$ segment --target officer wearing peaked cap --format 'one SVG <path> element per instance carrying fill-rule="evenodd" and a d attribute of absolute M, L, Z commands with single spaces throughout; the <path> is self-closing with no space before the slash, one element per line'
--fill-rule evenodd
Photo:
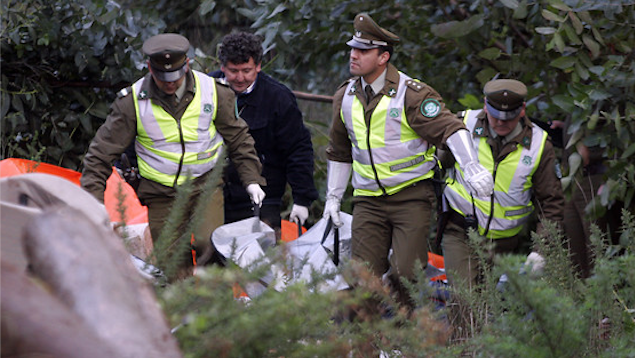
<path fill-rule="evenodd" d="M 356 16 L 354 22 L 354 33 L 353 38 L 346 43 L 351 47 L 362 49 L 369 49 L 376 48 L 380 46 L 394 46 L 398 44 L 400 40 L 398 36 L 387 30 L 380 27 L 368 14 L 363 13 Z"/>
<path fill-rule="evenodd" d="M 334 96 L 333 117 L 327 154 L 328 162 L 327 188 L 324 218 L 331 219 L 336 226 L 340 225 L 340 204 L 352 171 L 353 197 L 352 254 L 354 259 L 368 263 L 374 275 L 381 276 L 389 271 L 391 280 L 401 302 L 409 307 L 414 304 L 399 278 L 414 279 L 417 271 L 426 267 L 428 247 L 427 240 L 435 197 L 432 179 L 436 163 L 434 156 L 435 146 L 447 144 L 468 174 L 476 195 L 488 196 L 492 189 L 492 176 L 476 161 L 476 154 L 469 144 L 469 134 L 462 122 L 444 106 L 442 98 L 433 88 L 399 71 L 390 62 L 394 47 L 400 41 L 398 36 L 380 26 L 365 12 L 355 16 L 353 37 L 346 43 L 350 46 L 349 69 L 353 77 L 338 89 Z M 416 267 L 417 259 L 423 266 Z"/>
<path fill-rule="evenodd" d="M 143 51 L 149 58 L 148 63 L 150 69 L 159 80 L 165 82 L 174 82 L 184 76 L 187 70 L 187 53 L 190 47 L 188 39 L 178 34 L 164 34 L 152 37 L 143 43 Z"/>
<path fill-rule="evenodd" d="M 236 115 L 234 92 L 227 86 L 218 84 L 213 78 L 190 68 L 187 53 L 191 45 L 186 37 L 176 34 L 160 34 L 145 40 L 142 49 L 148 60 L 149 73 L 129 87 L 122 90 L 112 105 L 107 119 L 97 132 L 84 158 L 81 186 L 103 202 L 106 181 L 111 174 L 113 163 L 133 142 L 141 178 L 136 192 L 142 204 L 147 206 L 150 231 L 154 242 L 158 239 L 174 202 L 178 187 L 192 178 L 194 188 L 180 233 L 184 232 L 209 174 L 219 161 L 225 148 L 238 164 L 240 177 L 255 204 L 260 205 L 265 195 L 260 185 L 267 184 L 260 174 L 261 168 L 247 124 Z M 196 255 L 192 258 L 192 250 L 175 252 L 183 261 L 178 273 L 167 273 L 170 278 L 179 278 L 191 273 L 194 262 L 199 265 L 209 262 L 215 252 L 209 240 L 214 229 L 223 224 L 223 202 L 222 189 L 217 189 L 212 199 L 208 200 L 201 226 L 177 239 L 190 241 L 193 234 L 195 241 L 193 247 Z M 188 245 L 170 245 L 182 249 Z"/>
<path fill-rule="evenodd" d="M 491 197 L 472 199 L 462 172 L 454 169 L 455 177 L 448 179 L 444 193 L 450 209 L 447 215 L 449 221 L 443 232 L 442 244 L 448 278 L 452 285 L 460 281 L 473 287 L 478 283 L 479 263 L 468 242 L 467 229 L 470 225 L 494 244 L 494 253 L 511 253 L 516 251 L 529 232 L 527 226 L 533 212 L 537 208 L 538 221 L 537 232 L 542 233 L 542 220 L 549 220 L 559 224 L 563 219 L 564 199 L 558 173 L 555 152 L 546 132 L 531 122 L 525 115 L 527 88 L 522 82 L 512 79 L 496 79 L 486 83 L 483 90 L 485 103 L 483 109 L 465 111 L 464 122 L 471 133 L 470 140 L 478 149 L 479 161 L 486 164 L 490 172 L 496 171 L 495 182 L 495 191 Z M 539 252 L 532 252 L 528 257 L 527 269 L 531 266 L 536 271 L 543 263 Z"/>

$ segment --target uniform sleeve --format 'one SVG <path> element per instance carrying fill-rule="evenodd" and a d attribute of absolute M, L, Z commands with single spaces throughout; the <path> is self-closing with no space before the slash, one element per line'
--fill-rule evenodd
<path fill-rule="evenodd" d="M 293 203 L 309 207 L 312 201 L 318 198 L 317 190 L 315 187 L 313 175 L 314 171 L 314 155 L 310 132 L 305 126 L 303 121 L 302 114 L 295 99 L 290 92 L 288 95 L 280 95 L 280 115 L 276 118 L 277 126 L 276 135 L 277 141 L 285 155 L 286 159 L 286 179 L 292 189 Z"/>
<path fill-rule="evenodd" d="M 249 128 L 246 122 L 237 116 L 235 97 L 231 89 L 225 86 L 217 85 L 218 97 L 218 109 L 215 122 L 216 128 L 222 137 L 227 148 L 229 157 L 234 164 L 244 187 L 250 184 L 257 183 L 262 186 L 266 185 L 266 180 L 261 176 L 262 166 L 258 158 L 254 145 L 255 143 L 253 138 L 249 133 Z"/>
<path fill-rule="evenodd" d="M 341 108 L 345 89 L 347 87 L 341 87 L 334 96 L 333 103 L 332 121 L 329 133 L 329 143 L 326 149 L 327 159 L 334 161 L 352 163 L 352 144 L 340 115 Z"/>
<path fill-rule="evenodd" d="M 115 100 L 111 106 L 109 114 L 106 119 L 105 123 L 100 127 L 91 143 L 83 160 L 83 169 L 80 181 L 81 187 L 86 190 L 102 202 L 104 201 L 104 193 L 106 186 L 106 182 L 112 173 L 112 167 L 113 163 L 126 149 L 134 139 L 136 135 L 136 119 L 132 94 Z"/>
<path fill-rule="evenodd" d="M 556 155 L 552 143 L 547 140 L 540 163 L 532 178 L 533 184 L 533 201 L 539 217 L 542 220 L 546 219 L 554 222 L 560 226 L 563 220 L 564 202 L 564 197 L 560 180 L 556 173 Z M 539 233 L 543 232 L 542 223 L 538 221 L 537 232 Z"/>
<path fill-rule="evenodd" d="M 409 124 L 417 134 L 431 144 L 438 146 L 446 142 L 447 138 L 460 129 L 465 129 L 463 122 L 453 113 L 446 107 L 441 96 L 431 87 L 421 82 L 416 82 L 409 85 L 406 93 L 405 106 L 406 116 Z M 435 106 L 438 106 L 438 111 L 435 112 Z"/>

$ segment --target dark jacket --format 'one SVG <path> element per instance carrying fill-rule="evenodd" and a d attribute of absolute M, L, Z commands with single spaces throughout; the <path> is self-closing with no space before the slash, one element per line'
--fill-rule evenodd
<path fill-rule="evenodd" d="M 262 176 L 267 180 L 267 186 L 263 188 L 266 194 L 263 204 L 280 205 L 287 183 L 291 186 L 294 203 L 308 207 L 318 196 L 313 177 L 314 163 L 313 150 L 310 133 L 304 125 L 301 112 L 298 107 L 294 94 L 285 86 L 261 71 L 258 75 L 253 91 L 248 94 L 237 94 L 238 115 L 247 122 L 259 157 L 263 165 Z M 240 182 L 233 166 L 230 162 L 225 173 L 225 205 L 227 210 L 250 207 L 251 203 L 249 197 Z M 220 78 L 225 77 L 221 71 L 214 71 L 209 76 Z"/>

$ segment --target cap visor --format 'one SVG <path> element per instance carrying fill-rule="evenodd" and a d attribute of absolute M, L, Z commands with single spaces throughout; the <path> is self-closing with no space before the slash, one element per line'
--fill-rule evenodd
<path fill-rule="evenodd" d="M 360 42 L 353 38 L 347 42 L 347 45 L 353 48 L 362 49 L 366 50 L 367 49 L 372 49 L 380 47 L 376 45 L 367 44 Z"/>
<path fill-rule="evenodd" d="M 499 120 L 504 120 L 502 121 L 510 120 L 515 118 L 519 115 L 522 110 L 522 106 L 518 108 L 511 111 L 502 111 L 495 108 L 486 101 L 486 106 L 489 114 L 495 118 Z"/>
<path fill-rule="evenodd" d="M 185 75 L 186 71 L 185 65 L 181 67 L 181 68 L 175 71 L 171 71 L 169 72 L 158 70 L 153 68 L 153 75 L 159 80 L 163 82 L 174 82 L 178 80 Z"/>

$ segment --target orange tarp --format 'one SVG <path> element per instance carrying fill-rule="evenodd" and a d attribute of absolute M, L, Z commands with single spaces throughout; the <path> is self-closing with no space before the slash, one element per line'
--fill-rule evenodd
<path fill-rule="evenodd" d="M 120 177 L 113 166 L 113 172 L 107 181 L 106 189 L 104 195 L 105 205 L 112 222 L 123 222 L 118 207 L 125 208 L 126 225 L 140 224 L 148 222 L 147 213 L 147 208 L 141 205 L 132 187 L 126 183 L 124 179 Z M 0 161 L 0 177 L 6 177 L 29 173 L 42 173 L 55 175 L 66 179 L 80 186 L 80 181 L 81 173 L 65 168 L 46 163 L 32 161 L 24 159 L 12 158 L 8 158 Z M 124 198 L 120 205 L 118 197 Z M 122 195 L 118 195 L 120 190 Z"/>

